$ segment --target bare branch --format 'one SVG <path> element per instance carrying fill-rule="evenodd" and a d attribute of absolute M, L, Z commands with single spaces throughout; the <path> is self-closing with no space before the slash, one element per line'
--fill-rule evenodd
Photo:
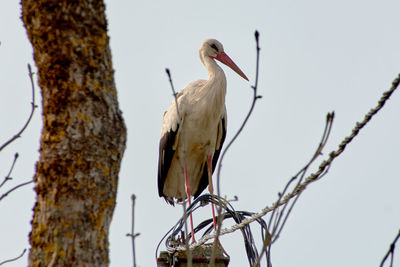
<path fill-rule="evenodd" d="M 244 220 L 239 224 L 233 225 L 232 227 L 223 229 L 220 231 L 219 235 L 223 235 L 231 233 L 255 221 L 264 216 L 268 213 L 285 204 L 293 198 L 305 190 L 307 186 L 321 178 L 329 168 L 334 160 L 336 158 L 344 151 L 346 147 L 354 138 L 359 132 L 371 119 L 377 112 L 379 112 L 393 93 L 398 88 L 400 81 L 400 73 L 393 82 L 391 87 L 388 91 L 384 92 L 378 102 L 378 104 L 367 113 L 362 121 L 356 123 L 349 136 L 345 137 L 343 141 L 339 144 L 338 148 L 329 154 L 329 158 L 321 163 L 317 171 L 309 176 L 290 193 L 281 198 L 270 206 L 265 207 L 262 211 Z M 216 233 L 205 236 L 195 244 L 194 244 L 189 247 L 194 248 L 203 244 L 207 241 L 216 237 L 218 233 Z"/>
<path fill-rule="evenodd" d="M 294 177 L 289 180 L 284 189 L 282 193 L 280 193 L 278 201 L 280 201 L 282 197 L 286 194 L 286 192 L 292 183 L 298 178 L 298 181 L 295 187 L 296 187 L 302 182 L 307 171 L 311 165 L 318 157 L 318 156 L 322 155 L 322 151 L 326 144 L 332 127 L 334 116 L 334 112 L 328 113 L 325 126 L 324 132 L 318 147 L 313 156 L 310 160 Z M 278 238 L 279 234 L 283 227 L 284 223 L 280 228 L 278 228 L 279 223 L 282 216 L 286 207 L 289 203 L 284 205 L 282 210 L 276 218 L 278 218 L 273 226 L 271 223 L 277 211 L 275 209 L 270 219 L 269 225 L 269 229 L 273 228 L 271 235 L 275 236 L 272 242 L 272 243 Z M 299 194 L 294 201 L 290 209 L 291 210 L 300 194 Z M 284 220 L 286 220 L 290 212 L 288 212 Z M 278 233 L 275 235 L 278 229 L 279 229 Z"/>
<path fill-rule="evenodd" d="M 3 264 L 15 261 L 23 257 L 27 249 L 24 249 L 22 253 L 18 256 L 12 259 L 6 260 L 2 262 L 0 262 L 0 265 L 4 265 Z"/>
<path fill-rule="evenodd" d="M 395 247 L 396 242 L 400 239 L 400 229 L 399 231 L 393 242 L 391 244 L 388 251 L 382 260 L 380 267 L 383 267 L 388 257 L 390 256 L 390 263 L 389 267 L 392 267 L 393 265 L 393 259 L 394 255 Z"/>
<path fill-rule="evenodd" d="M 183 215 L 161 240 L 158 246 L 165 240 L 165 245 L 170 255 L 174 255 L 176 252 L 183 251 L 187 251 L 184 240 L 178 236 L 181 234 L 185 219 L 188 215 L 205 206 L 212 202 L 217 206 L 221 206 L 224 212 L 220 215 L 224 221 L 228 220 L 232 220 L 236 223 L 240 223 L 246 218 L 251 216 L 255 213 L 244 211 L 236 211 L 230 203 L 224 198 L 220 198 L 216 195 L 204 194 L 194 200 L 191 206 L 188 207 L 187 211 L 187 215 Z M 255 243 L 250 225 L 248 225 L 240 229 L 243 239 L 246 252 L 250 265 L 254 263 L 257 257 L 257 248 Z M 213 219 L 211 218 L 198 224 L 194 231 L 196 234 L 204 230 L 203 237 L 213 231 L 214 227 Z M 270 236 L 267 230 L 267 223 L 261 218 L 256 221 L 259 224 L 262 235 L 262 240 L 266 239 L 270 240 Z M 218 246 L 223 252 L 224 250 L 218 241 Z M 212 266 L 213 262 L 210 262 L 210 266 Z M 228 255 L 225 251 L 224 255 Z"/>
<path fill-rule="evenodd" d="M 248 113 L 245 118 L 242 124 L 234 136 L 225 148 L 223 152 L 219 161 L 217 175 L 217 194 L 220 199 L 221 197 L 220 190 L 220 175 L 222 167 L 222 163 L 225 156 L 227 152 L 231 146 L 235 141 L 242 131 L 251 115 L 254 109 L 257 100 L 263 97 L 257 94 L 258 83 L 259 71 L 259 57 L 260 53 L 259 38 L 259 32 L 256 30 L 254 35 L 256 43 L 256 69 L 255 82 L 254 86 L 250 86 L 253 90 L 253 98 L 251 106 Z M 221 212 L 222 210 L 219 205 L 217 211 L 218 216 L 217 229 L 214 241 L 212 254 L 210 262 L 211 266 L 215 261 L 217 242 L 218 244 L 218 238 L 221 232 L 222 220 Z"/>
<path fill-rule="evenodd" d="M 12 188 L 8 191 L 2 195 L 0 197 L 0 201 L 4 198 L 9 194 L 15 190 L 19 188 L 29 184 L 34 182 L 33 181 L 32 179 L 31 181 L 30 181 L 23 183 L 20 184 Z"/>
<path fill-rule="evenodd" d="M 260 52 L 259 41 L 259 32 L 255 30 L 256 50 L 256 68 L 255 85 L 251 87 L 253 90 L 253 98 L 251 106 L 249 111 L 244 120 L 242 124 L 234 136 L 225 148 L 223 152 L 219 161 L 218 167 L 217 178 L 217 194 L 220 198 L 221 197 L 220 192 L 220 175 L 222 167 L 222 163 L 225 156 L 227 152 L 231 146 L 235 141 L 242 131 L 246 124 L 253 111 L 254 108 L 257 100 L 263 97 L 257 94 L 258 83 L 259 63 L 259 56 Z"/>
<path fill-rule="evenodd" d="M 132 247 L 133 263 L 133 267 L 136 267 L 136 261 L 135 244 L 135 238 L 139 236 L 141 234 L 139 233 L 135 233 L 134 230 L 134 215 L 135 201 L 136 197 L 133 193 L 131 197 L 132 203 L 132 218 L 131 229 L 131 233 L 128 233 L 127 236 L 131 237 Z"/>
<path fill-rule="evenodd" d="M 183 118 L 181 116 L 179 109 L 178 102 L 177 97 L 178 99 L 178 94 L 175 90 L 173 84 L 172 78 L 170 72 L 171 71 L 167 68 L 166 67 L 166 72 L 169 79 L 170 84 L 172 92 L 174 97 L 175 105 L 179 120 L 179 124 L 181 124 Z M 186 251 L 188 259 L 188 266 L 191 267 L 192 265 L 192 254 L 190 249 L 189 248 L 189 242 L 187 238 L 184 238 L 185 241 Z M 185 169 L 184 160 L 186 160 L 186 151 L 185 142 L 183 142 L 183 152 L 184 154 L 183 159 L 180 160 L 182 171 L 186 170 Z M 188 234 L 187 221 L 186 215 L 187 213 L 186 206 L 186 202 L 184 202 L 183 205 L 183 212 L 185 217 L 184 222 L 185 220 L 185 233 Z M 180 131 L 180 135 L 183 137 L 184 135 L 183 126 Z M 190 205 L 190 195 L 188 199 Z M 194 240 L 194 236 L 193 235 L 192 240 Z M 190 220 L 192 220 L 192 217 L 190 217 Z"/>
<path fill-rule="evenodd" d="M 32 72 L 30 64 L 28 62 L 28 67 L 29 75 L 31 83 L 32 90 L 32 94 L 31 111 L 29 116 L 26 122 L 23 126 L 21 130 L 11 138 L 2 145 L 0 147 L 0 151 L 4 150 L 3 149 L 14 141 L 21 136 L 21 135 L 25 130 L 29 124 L 33 116 L 34 112 L 37 107 L 37 106 L 35 103 L 35 90 L 33 78 L 34 73 Z"/>
<path fill-rule="evenodd" d="M 16 161 L 18 158 L 19 154 L 17 153 L 15 153 L 13 161 L 10 169 L 8 173 L 5 177 L 3 181 L 0 185 L 0 188 L 8 181 L 13 179 L 10 177 L 12 171 L 13 171 Z"/>
<path fill-rule="evenodd" d="M 179 119 L 180 122 L 182 119 L 181 114 L 180 116 L 179 108 L 177 100 L 177 93 L 174 88 L 173 83 L 171 76 L 170 71 L 168 68 L 164 69 L 166 70 L 167 75 L 169 79 L 170 84 L 172 92 L 173 92 L 173 95 L 175 102 L 176 109 Z"/>
<path fill-rule="evenodd" d="M 261 249 L 255 264 L 252 266 L 259 266 L 264 252 L 266 253 L 267 259 L 267 266 L 271 266 L 270 257 L 271 245 L 278 239 L 283 228 L 293 208 L 301 194 L 300 192 L 291 202 L 289 201 L 281 207 L 274 209 L 270 217 L 268 228 L 272 236 L 272 240 L 264 240 L 262 249 Z M 302 182 L 306 173 L 310 166 L 318 157 L 318 156 L 322 155 L 322 151 L 326 144 L 332 127 L 334 116 L 334 112 L 327 114 L 325 128 L 320 142 L 314 154 L 308 163 L 293 177 L 289 180 L 282 192 L 278 194 L 278 203 L 286 193 L 292 183 L 296 180 L 299 180 L 294 188 L 295 188 Z M 290 203 L 290 207 L 286 213 L 286 209 Z"/>

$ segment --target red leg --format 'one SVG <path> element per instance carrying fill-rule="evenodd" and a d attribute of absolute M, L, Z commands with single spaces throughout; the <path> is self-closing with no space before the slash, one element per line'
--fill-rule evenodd
<path fill-rule="evenodd" d="M 185 175 L 185 189 L 187 196 L 189 207 L 191 204 L 191 189 L 190 185 L 188 181 L 187 172 L 187 167 L 185 162 L 184 177 Z M 189 215 L 190 220 L 191 234 L 192 243 L 194 243 L 196 242 L 194 237 L 194 233 L 193 224 L 192 214 Z"/>
<path fill-rule="evenodd" d="M 208 174 L 209 184 L 208 188 L 211 195 L 212 197 L 213 195 L 213 191 L 212 174 L 212 159 L 213 155 L 209 155 L 208 158 L 208 165 L 207 163 L 208 169 Z M 214 230 L 216 230 L 216 221 L 215 214 L 214 203 L 211 203 L 212 210 L 213 222 Z"/>

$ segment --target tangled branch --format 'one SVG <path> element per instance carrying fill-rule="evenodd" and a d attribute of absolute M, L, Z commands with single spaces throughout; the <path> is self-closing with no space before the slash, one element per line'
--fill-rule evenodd
<path fill-rule="evenodd" d="M 357 122 L 352 130 L 350 135 L 344 138 L 342 142 L 338 146 L 338 148 L 330 153 L 328 159 L 324 161 L 319 165 L 318 170 L 307 177 L 306 179 L 296 186 L 294 190 L 279 199 L 270 206 L 265 207 L 262 211 L 250 217 L 245 219 L 239 224 L 231 226 L 233 227 L 221 229 L 219 235 L 225 235 L 234 232 L 259 219 L 274 210 L 287 203 L 292 199 L 304 191 L 308 185 L 316 181 L 324 175 L 335 159 L 344 151 L 346 147 L 358 134 L 372 118 L 377 112 L 379 112 L 393 93 L 398 88 L 400 81 L 400 73 L 393 82 L 391 88 L 387 91 L 383 93 L 376 106 L 368 111 L 361 122 Z M 192 249 L 203 244 L 207 241 L 216 237 L 219 233 L 215 233 L 205 236 L 196 243 L 191 245 L 190 248 Z"/>
<path fill-rule="evenodd" d="M 268 228 L 271 234 L 272 238 L 271 240 L 264 240 L 263 245 L 256 262 L 253 266 L 259 266 L 261 260 L 264 252 L 265 252 L 267 259 L 267 265 L 272 267 L 271 260 L 271 246 L 279 237 L 293 208 L 301 194 L 300 192 L 296 197 L 276 209 L 274 209 L 270 217 L 269 221 Z M 334 116 L 334 112 L 327 114 L 325 128 L 320 142 L 314 154 L 310 160 L 296 175 L 291 178 L 284 188 L 282 192 L 278 194 L 278 201 L 280 201 L 287 191 L 293 182 L 294 183 L 297 179 L 298 181 L 294 189 L 303 181 L 306 174 L 309 168 L 315 161 L 318 157 L 322 155 L 322 152 L 328 140 L 332 127 Z M 320 178 L 327 173 L 328 169 L 323 173 L 321 173 Z M 286 208 L 289 206 L 288 211 Z"/>
<path fill-rule="evenodd" d="M 253 215 L 253 213 L 245 211 L 236 211 L 228 201 L 215 195 L 203 194 L 194 200 L 187 210 L 187 214 L 184 214 L 179 220 L 174 227 L 171 228 L 158 244 L 156 254 L 157 256 L 158 248 L 165 239 L 165 245 L 168 251 L 172 254 L 177 251 L 190 240 L 191 235 L 185 236 L 182 231 L 187 217 L 198 209 L 207 205 L 213 203 L 217 206 L 222 208 L 223 213 L 216 218 L 223 221 L 231 219 L 236 223 L 242 222 L 245 218 Z M 242 234 L 248 258 L 250 264 L 254 263 L 258 257 L 257 250 L 250 225 L 248 225 L 240 229 Z M 199 224 L 194 230 L 194 234 L 204 230 L 203 235 L 204 236 L 210 233 L 213 229 L 213 219 L 207 219 Z M 263 239 L 270 240 L 270 236 L 267 230 L 267 223 L 262 218 L 256 221 L 259 224 Z M 187 250 L 185 246 L 183 250 Z M 210 259 L 210 265 L 212 265 Z"/>

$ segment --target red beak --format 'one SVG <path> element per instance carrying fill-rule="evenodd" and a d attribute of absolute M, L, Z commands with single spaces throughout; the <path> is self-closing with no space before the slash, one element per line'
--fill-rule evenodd
<path fill-rule="evenodd" d="M 229 67 L 233 70 L 243 78 L 248 81 L 248 79 L 246 76 L 240 69 L 232 60 L 225 52 L 219 52 L 215 58 L 216 59 Z"/>

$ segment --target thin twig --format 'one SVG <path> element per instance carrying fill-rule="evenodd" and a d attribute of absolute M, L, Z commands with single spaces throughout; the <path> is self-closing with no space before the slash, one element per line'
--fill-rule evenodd
<path fill-rule="evenodd" d="M 388 251 L 382 260 L 380 267 L 383 267 L 385 262 L 390 255 L 390 263 L 389 267 L 392 267 L 393 265 L 393 260 L 395 248 L 396 242 L 399 240 L 400 236 L 400 229 L 399 231 L 393 242 L 391 244 Z"/>
<path fill-rule="evenodd" d="M 256 68 L 255 85 L 251 87 L 253 90 L 253 98 L 252 103 L 250 109 L 243 122 L 239 129 L 231 140 L 225 148 L 221 156 L 221 159 L 219 160 L 217 176 L 217 194 L 220 198 L 220 175 L 222 167 L 222 163 L 225 156 L 227 152 L 231 146 L 235 141 L 242 131 L 246 124 L 253 111 L 254 108 L 257 100 L 263 97 L 257 94 L 258 83 L 259 63 L 259 56 L 260 52 L 259 41 L 259 32 L 255 30 L 256 50 Z"/>
<path fill-rule="evenodd" d="M 134 228 L 134 215 L 135 201 L 136 197 L 135 194 L 132 194 L 131 198 L 132 202 L 132 218 L 131 229 L 131 233 L 128 233 L 127 236 L 131 237 L 132 247 L 133 263 L 133 267 L 136 267 L 136 261 L 135 244 L 135 238 L 139 236 L 141 234 L 139 233 L 135 233 Z"/>
<path fill-rule="evenodd" d="M 167 67 L 165 70 L 167 74 L 170 84 L 172 92 L 174 97 L 175 105 L 177 113 L 179 119 L 178 124 L 181 125 L 183 117 L 182 119 L 179 109 L 178 102 L 177 97 L 178 99 L 178 94 L 175 90 L 173 84 L 172 77 L 169 69 Z M 188 267 L 192 267 L 192 253 L 189 247 L 189 242 L 187 238 L 185 236 L 185 245 L 187 249 L 186 250 L 188 261 Z M 180 161 L 182 170 L 184 173 L 185 168 L 184 164 L 184 160 L 186 160 L 186 151 L 185 142 L 182 143 L 183 149 L 183 154 L 184 154 L 181 160 Z M 187 218 L 185 217 L 185 227 L 186 235 L 188 235 Z M 183 135 L 184 137 L 183 127 L 181 127 L 180 131 L 180 135 L 182 138 L 182 140 L 184 140 Z M 184 216 L 187 216 L 186 215 L 186 203 L 183 203 L 183 208 Z M 194 237 L 191 238 L 194 239 Z"/>
<path fill-rule="evenodd" d="M 171 88 L 171 89 L 173 93 L 176 109 L 178 115 L 179 121 L 180 124 L 182 118 L 180 114 L 177 98 L 177 94 L 178 95 L 174 88 L 172 78 L 170 72 L 170 71 L 167 67 L 165 70 L 169 79 L 170 84 Z"/>
<path fill-rule="evenodd" d="M 333 151 L 329 154 L 329 158 L 321 163 L 317 171 L 309 176 L 290 193 L 284 196 L 281 200 L 274 203 L 270 206 L 265 207 L 260 213 L 255 214 L 251 217 L 242 221 L 240 224 L 233 225 L 232 227 L 223 229 L 220 231 L 219 235 L 223 235 L 231 233 L 251 223 L 264 216 L 268 213 L 285 204 L 293 198 L 305 190 L 308 185 L 318 180 L 326 171 L 337 157 L 344 151 L 346 147 L 358 134 L 361 129 L 365 127 L 365 126 L 377 112 L 379 112 L 393 93 L 398 88 L 400 81 L 400 73 L 392 83 L 392 87 L 387 91 L 383 93 L 376 106 L 369 111 L 361 122 L 357 122 L 352 130 L 350 135 L 344 138 L 344 140 L 339 144 L 337 149 Z M 203 244 L 207 241 L 216 237 L 218 233 L 216 233 L 205 236 L 195 244 L 190 246 L 192 249 Z"/>
<path fill-rule="evenodd" d="M 298 179 L 298 181 L 295 187 L 297 187 L 303 180 L 306 173 L 309 168 L 320 155 L 322 155 L 322 151 L 326 144 L 331 131 L 334 117 L 334 112 L 327 114 L 325 128 L 320 142 L 317 149 L 312 157 L 308 163 L 292 178 L 289 181 L 286 185 L 283 191 L 280 195 L 278 201 L 286 194 L 286 191 L 295 180 Z M 289 203 L 286 203 L 279 214 L 275 223 L 271 225 L 272 218 L 273 218 L 277 211 L 276 210 L 272 213 L 268 227 L 271 229 L 271 234 L 273 238 L 272 243 L 278 238 L 279 234 L 283 227 L 284 223 L 278 229 L 278 226 L 286 208 Z M 291 212 L 288 212 L 284 221 L 286 221 L 287 217 Z M 295 199 L 293 205 L 295 204 L 296 200 Z M 299 194 L 298 196 L 295 198 L 298 198 Z M 291 207 L 290 210 L 293 208 Z M 279 232 L 276 234 L 274 233 Z"/>
<path fill-rule="evenodd" d="M 8 173 L 5 177 L 3 181 L 0 185 L 0 189 L 7 181 L 12 180 L 12 176 L 11 178 L 10 176 L 14 168 L 16 161 L 18 158 L 19 154 L 17 153 L 15 153 L 13 161 L 10 169 Z"/>
<path fill-rule="evenodd" d="M 279 211 L 280 208 L 274 209 L 272 213 L 269 221 L 268 228 L 270 232 L 272 238 L 270 240 L 264 239 L 263 246 L 254 265 L 252 266 L 259 266 L 265 251 L 267 258 L 267 266 L 271 266 L 270 257 L 271 245 L 278 239 L 283 228 L 293 208 L 301 194 L 300 192 L 294 199 L 294 200 L 283 205 L 281 211 Z M 318 156 L 322 155 L 322 151 L 326 144 L 328 140 L 329 135 L 331 131 L 334 117 L 334 112 L 327 114 L 325 128 L 321 138 L 321 140 L 314 154 L 310 160 L 294 177 L 289 180 L 284 189 L 282 193 L 279 194 L 278 203 L 286 193 L 291 184 L 297 179 L 299 180 L 294 188 L 295 188 L 302 182 L 306 173 L 310 166 L 318 157 Z M 286 209 L 290 203 L 289 210 L 285 213 Z M 273 225 L 272 223 L 273 219 L 274 221 Z"/>
<path fill-rule="evenodd" d="M 15 190 L 19 188 L 29 184 L 34 182 L 33 181 L 32 179 L 31 181 L 30 181 L 23 183 L 20 184 L 12 188 L 8 191 L 2 195 L 0 197 L 0 201 L 4 198 L 9 194 Z"/>
<path fill-rule="evenodd" d="M 34 112 L 37 107 L 37 106 L 35 103 L 35 90 L 33 78 L 34 73 L 32 72 L 30 64 L 28 62 L 28 67 L 29 75 L 31 83 L 32 90 L 32 94 L 31 111 L 29 116 L 26 122 L 20 131 L 7 141 L 1 146 L 0 147 L 0 151 L 4 150 L 3 149 L 14 141 L 21 136 L 21 135 L 25 130 L 29 124 L 33 116 Z"/>
<path fill-rule="evenodd" d="M 3 264 L 15 261 L 23 257 L 27 249 L 24 249 L 22 253 L 18 256 L 12 259 L 6 260 L 2 262 L 0 262 L 0 265 L 4 265 Z"/>
<path fill-rule="evenodd" d="M 217 194 L 220 199 L 221 196 L 220 191 L 220 175 L 222 167 L 222 163 L 225 156 L 227 152 L 231 146 L 235 141 L 242 131 L 251 115 L 254 109 L 257 100 L 263 97 L 257 94 L 258 83 L 259 71 L 259 57 L 260 53 L 259 38 L 259 32 L 256 30 L 254 34 L 256 43 L 256 69 L 255 82 L 254 86 L 250 86 L 253 90 L 253 98 L 251 106 L 248 113 L 239 129 L 231 140 L 225 148 L 223 152 L 219 161 L 217 175 Z M 219 219 L 217 223 L 217 229 L 214 241 L 214 244 L 210 263 L 213 263 L 213 260 L 215 260 L 216 252 L 216 247 L 218 240 L 218 238 L 221 232 L 222 220 L 221 211 L 221 207 L 218 207 L 217 212 Z"/>

